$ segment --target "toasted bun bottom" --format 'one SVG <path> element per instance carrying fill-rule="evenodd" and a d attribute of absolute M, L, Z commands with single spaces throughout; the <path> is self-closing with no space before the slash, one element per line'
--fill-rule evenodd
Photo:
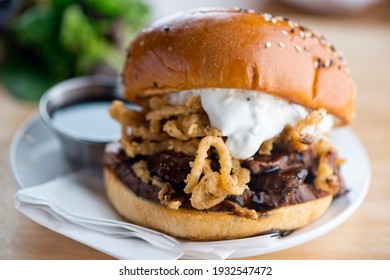
<path fill-rule="evenodd" d="M 104 169 L 105 189 L 109 200 L 116 210 L 126 219 L 136 224 L 160 231 L 173 236 L 193 240 L 216 240 L 233 239 L 253 236 L 273 230 L 287 231 L 302 227 L 317 219 L 329 206 L 332 200 L 332 195 L 311 201 L 299 204 L 283 207 L 269 211 L 257 220 L 248 219 L 233 215 L 227 212 L 207 212 L 185 209 L 173 210 L 152 202 L 146 200 L 137 196 L 117 178 L 115 174 L 106 168 Z"/>

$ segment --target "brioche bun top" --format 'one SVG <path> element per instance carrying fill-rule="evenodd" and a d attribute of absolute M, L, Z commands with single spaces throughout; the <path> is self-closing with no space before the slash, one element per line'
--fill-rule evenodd
<path fill-rule="evenodd" d="M 181 12 L 159 19 L 143 29 L 131 43 L 128 52 L 123 73 L 125 95 L 132 102 L 139 103 L 146 97 L 184 90 L 211 88 L 221 88 L 254 90 L 276 96 L 311 109 L 325 108 L 328 112 L 338 117 L 340 124 L 349 124 L 354 117 L 355 87 L 344 60 L 324 37 L 311 30 L 283 17 L 275 17 L 268 14 L 259 14 L 250 10 L 234 9 L 204 9 Z"/>

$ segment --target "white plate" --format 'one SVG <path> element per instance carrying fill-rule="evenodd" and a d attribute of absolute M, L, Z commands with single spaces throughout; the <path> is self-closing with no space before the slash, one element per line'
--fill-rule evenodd
<path fill-rule="evenodd" d="M 336 199 L 331 205 L 324 215 L 320 217 L 317 221 L 302 229 L 297 230 L 290 234 L 277 240 L 270 246 L 263 248 L 256 247 L 256 237 L 252 237 L 254 246 L 250 248 L 247 247 L 237 250 L 230 258 L 246 257 L 274 252 L 292 247 L 314 239 L 328 232 L 338 226 L 354 213 L 362 202 L 368 190 L 369 186 L 371 170 L 369 160 L 363 146 L 350 128 L 340 128 L 333 131 L 331 141 L 336 147 L 340 154 L 346 161 L 341 170 L 349 192 L 345 195 Z M 40 119 L 39 115 L 35 115 L 18 131 L 13 140 L 10 153 L 11 168 L 17 184 L 22 188 L 26 188 L 46 182 L 57 177 L 74 171 L 74 168 L 64 159 L 59 141 L 57 139 Z"/>

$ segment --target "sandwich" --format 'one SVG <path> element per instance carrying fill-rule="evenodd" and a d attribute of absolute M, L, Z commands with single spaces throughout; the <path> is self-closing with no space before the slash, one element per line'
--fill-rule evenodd
<path fill-rule="evenodd" d="M 343 161 L 328 140 L 333 127 L 348 125 L 354 118 L 355 87 L 344 59 L 323 36 L 287 18 L 235 8 L 231 9 L 206 9 L 185 11 L 161 18 L 145 27 L 130 44 L 124 65 L 122 80 L 126 99 L 139 107 L 130 108 L 120 101 L 114 101 L 109 109 L 111 116 L 120 123 L 122 130 L 121 139 L 107 145 L 103 161 L 106 194 L 110 202 L 120 215 L 133 223 L 177 237 L 192 240 L 222 240 L 249 237 L 277 231 L 283 233 L 303 227 L 317 219 L 327 210 L 334 198 L 343 195 L 346 190 L 340 171 Z"/>

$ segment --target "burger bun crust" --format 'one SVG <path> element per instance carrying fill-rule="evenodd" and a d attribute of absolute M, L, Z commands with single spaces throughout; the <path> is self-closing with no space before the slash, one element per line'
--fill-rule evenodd
<path fill-rule="evenodd" d="M 355 110 L 355 87 L 343 58 L 336 52 L 334 47 L 320 35 L 287 19 L 280 17 L 273 18 L 252 12 L 245 12 L 232 9 L 204 9 L 178 13 L 159 19 L 143 29 L 129 47 L 123 74 L 124 87 L 126 96 L 130 101 L 140 104 L 147 97 L 185 90 L 212 88 L 220 88 L 253 90 L 273 95 L 294 103 L 300 104 L 310 109 L 318 109 L 323 108 L 338 118 L 340 124 L 349 124 L 353 118 Z"/>

